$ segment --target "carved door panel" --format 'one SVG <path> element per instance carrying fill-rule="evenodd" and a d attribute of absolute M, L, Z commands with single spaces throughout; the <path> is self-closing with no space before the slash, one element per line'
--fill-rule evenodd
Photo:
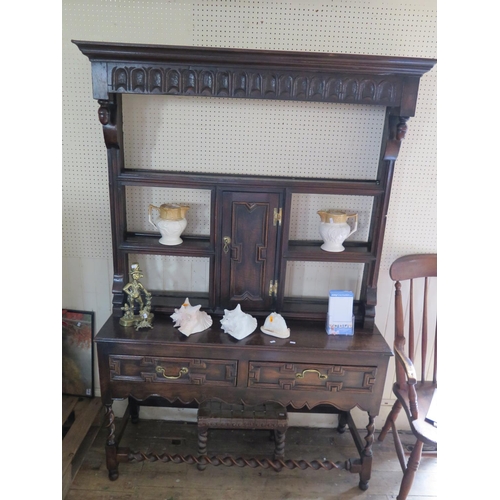
<path fill-rule="evenodd" d="M 281 197 L 279 193 L 267 192 L 224 192 L 222 200 L 222 240 L 220 284 L 222 308 L 234 309 L 239 303 L 243 311 L 264 311 L 272 309 L 276 299 L 276 288 L 278 267 L 277 252 L 280 222 L 276 215 L 281 207 Z"/>

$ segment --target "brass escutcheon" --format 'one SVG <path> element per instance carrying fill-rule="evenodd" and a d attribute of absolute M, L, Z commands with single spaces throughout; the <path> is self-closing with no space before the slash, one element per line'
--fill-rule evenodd
<path fill-rule="evenodd" d="M 188 368 L 184 367 L 183 367 L 179 370 L 179 374 L 176 376 L 169 376 L 165 375 L 165 369 L 159 366 L 157 366 L 156 369 L 157 372 L 162 374 L 164 378 L 172 380 L 174 379 L 178 379 L 183 375 L 188 373 Z"/>
<path fill-rule="evenodd" d="M 231 238 L 227 236 L 223 238 L 223 242 L 224 244 L 223 249 L 224 253 L 227 253 L 229 249 L 229 245 L 231 242 Z"/>
<path fill-rule="evenodd" d="M 318 370 L 314 369 L 306 369 L 301 372 L 303 373 L 296 373 L 296 378 L 304 378 L 304 374 L 308 372 L 317 373 L 319 377 L 319 379 L 324 380 L 328 378 L 328 375 L 324 375 L 319 372 Z"/>

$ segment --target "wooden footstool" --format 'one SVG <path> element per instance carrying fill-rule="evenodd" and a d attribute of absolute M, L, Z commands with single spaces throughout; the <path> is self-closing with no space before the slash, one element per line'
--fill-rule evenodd
<path fill-rule="evenodd" d="M 208 401 L 200 404 L 198 411 L 197 424 L 198 422 L 198 451 L 199 455 L 207 455 L 207 449 L 208 429 L 267 429 L 272 430 L 275 442 L 274 459 L 284 459 L 285 435 L 288 425 L 287 410 L 280 405 L 275 403 L 268 403 L 256 406 L 235 405 L 231 405 L 215 401 Z M 198 464 L 198 470 L 204 470 L 207 466 Z"/>

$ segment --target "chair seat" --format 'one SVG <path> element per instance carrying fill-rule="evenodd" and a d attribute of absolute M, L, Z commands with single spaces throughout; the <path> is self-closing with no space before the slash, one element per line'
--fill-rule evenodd
<path fill-rule="evenodd" d="M 418 382 L 416 387 L 418 406 L 418 413 L 419 417 L 415 420 L 411 420 L 411 415 L 408 391 L 400 389 L 395 383 L 393 387 L 393 392 L 401 403 L 404 410 L 408 417 L 412 431 L 418 439 L 429 445 L 437 445 L 437 429 L 433 424 L 426 421 L 425 418 L 429 409 L 436 386 L 431 382 Z"/>

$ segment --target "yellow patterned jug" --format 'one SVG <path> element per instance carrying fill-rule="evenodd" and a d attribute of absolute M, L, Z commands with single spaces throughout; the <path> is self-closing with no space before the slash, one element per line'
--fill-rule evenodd
<path fill-rule="evenodd" d="M 358 213 L 353 213 L 349 214 L 344 211 L 336 210 L 330 210 L 326 211 L 319 211 L 317 212 L 321 219 L 319 230 L 321 236 L 324 241 L 323 245 L 321 245 L 321 249 L 330 252 L 341 252 L 345 250 L 343 243 L 345 240 L 357 230 L 358 220 Z M 346 222 L 350 218 L 354 218 L 354 226 L 353 228 Z"/>
<path fill-rule="evenodd" d="M 185 215 L 190 206 L 174 204 L 163 204 L 159 207 L 150 204 L 148 209 L 149 221 L 154 227 L 160 231 L 162 237 L 159 241 L 160 244 L 172 246 L 181 244 L 183 241 L 180 236 L 187 226 L 187 222 Z M 155 222 L 152 218 L 152 210 L 155 209 L 159 212 L 159 217 Z"/>

